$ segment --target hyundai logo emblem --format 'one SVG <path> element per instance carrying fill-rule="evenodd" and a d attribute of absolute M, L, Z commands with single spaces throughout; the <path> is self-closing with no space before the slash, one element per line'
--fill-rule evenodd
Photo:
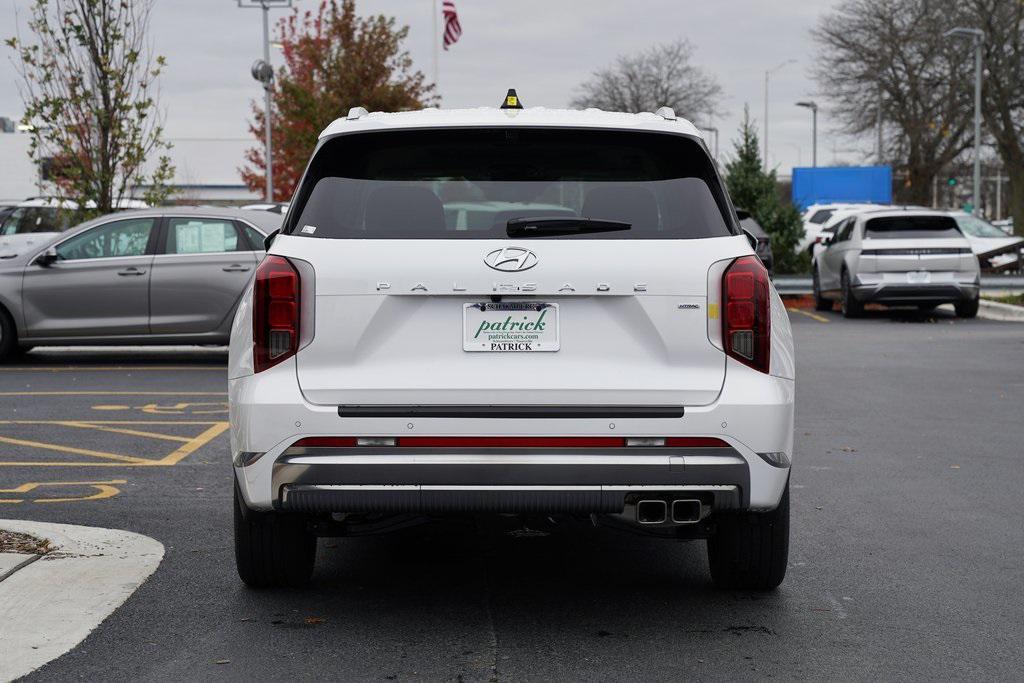
<path fill-rule="evenodd" d="M 535 266 L 539 260 L 536 254 L 530 250 L 518 247 L 505 247 L 493 251 L 487 254 L 484 259 L 485 264 L 493 269 L 506 272 L 519 272 L 527 270 Z"/>

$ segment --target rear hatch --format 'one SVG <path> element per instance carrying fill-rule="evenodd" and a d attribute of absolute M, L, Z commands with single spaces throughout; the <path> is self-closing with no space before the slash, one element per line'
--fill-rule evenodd
<path fill-rule="evenodd" d="M 725 376 L 725 354 L 708 339 L 708 273 L 712 263 L 751 252 L 744 238 L 733 233 L 724 195 L 704 150 L 693 140 L 677 135 L 565 130 L 516 130 L 513 141 L 500 128 L 468 131 L 424 131 L 345 136 L 322 145 L 312 163 L 287 227 L 270 252 L 309 262 L 315 272 L 315 330 L 312 341 L 297 354 L 298 380 L 306 400 L 321 405 L 558 405 L 672 406 L 709 404 L 719 395 Z"/>
<path fill-rule="evenodd" d="M 889 216 L 870 219 L 866 222 L 858 272 L 869 272 L 903 274 L 914 271 L 924 271 L 935 274 L 969 271 L 974 267 L 975 259 L 969 243 L 959 230 L 953 218 L 943 215 L 929 215 Z"/>

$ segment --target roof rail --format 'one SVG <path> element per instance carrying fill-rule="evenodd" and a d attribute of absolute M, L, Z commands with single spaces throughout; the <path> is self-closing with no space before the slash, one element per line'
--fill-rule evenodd
<path fill-rule="evenodd" d="M 667 120 L 676 120 L 677 118 L 673 108 L 665 106 L 662 106 L 656 110 L 655 114 Z"/>
<path fill-rule="evenodd" d="M 350 108 L 350 109 L 347 115 L 347 120 L 357 120 L 363 117 L 368 116 L 369 112 L 365 108 L 360 106 Z"/>

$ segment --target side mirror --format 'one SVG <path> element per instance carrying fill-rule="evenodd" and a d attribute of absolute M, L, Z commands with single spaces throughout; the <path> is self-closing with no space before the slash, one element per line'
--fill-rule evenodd
<path fill-rule="evenodd" d="M 276 236 L 280 233 L 280 229 L 276 229 L 265 237 L 264 242 L 264 251 L 269 251 L 273 243 Z"/>
<path fill-rule="evenodd" d="M 59 259 L 56 249 L 54 247 L 50 247 L 36 258 L 36 263 L 43 267 L 47 267 Z"/>
<path fill-rule="evenodd" d="M 756 251 L 758 241 L 756 237 L 752 233 L 742 227 L 741 229 L 748 242 L 753 250 Z"/>

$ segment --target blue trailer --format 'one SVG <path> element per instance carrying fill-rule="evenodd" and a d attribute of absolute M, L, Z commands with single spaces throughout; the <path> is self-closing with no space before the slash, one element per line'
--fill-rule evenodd
<path fill-rule="evenodd" d="M 792 182 L 792 200 L 802 210 L 811 204 L 830 203 L 867 203 L 890 204 L 892 200 L 892 169 L 888 166 L 867 166 L 865 167 L 798 167 L 793 169 Z"/>

